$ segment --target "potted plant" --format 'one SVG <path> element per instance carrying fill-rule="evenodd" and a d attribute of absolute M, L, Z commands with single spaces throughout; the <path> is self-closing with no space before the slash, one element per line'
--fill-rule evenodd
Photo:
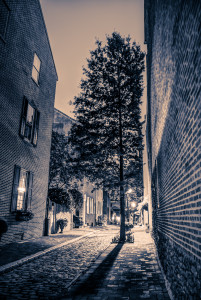
<path fill-rule="evenodd" d="M 126 235 L 126 242 L 130 243 L 134 243 L 134 235 L 130 230 Z"/>
<path fill-rule="evenodd" d="M 2 236 L 2 235 L 7 232 L 8 228 L 8 225 L 6 221 L 2 219 L 0 219 L 0 241 Z"/>
<path fill-rule="evenodd" d="M 60 233 L 63 233 L 63 229 L 67 226 L 68 222 L 69 221 L 65 218 L 66 219 L 61 219 L 57 220 L 57 226 L 58 230 L 60 228 L 61 232 L 60 230 Z"/>

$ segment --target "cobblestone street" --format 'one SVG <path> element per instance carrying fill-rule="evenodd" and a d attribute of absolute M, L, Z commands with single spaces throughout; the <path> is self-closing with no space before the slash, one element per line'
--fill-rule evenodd
<path fill-rule="evenodd" d="M 8 272 L 0 275 L 0 295 L 1 299 L 55 299 L 58 295 L 65 294 L 67 288 L 71 281 L 76 278 L 77 275 L 91 265 L 92 263 L 103 250 L 110 245 L 110 244 L 114 231 L 106 232 L 100 231 L 91 236 L 84 238 L 81 240 L 58 249 L 51 252 Z"/>
<path fill-rule="evenodd" d="M 117 244 L 110 244 L 116 230 L 102 229 L 100 230 L 94 230 L 93 234 L 82 239 L 57 249 L 0 275 L 0 298 L 5 299 L 104 299 L 169 299 L 162 274 L 157 263 L 155 249 L 153 241 L 149 234 L 145 233 L 142 229 L 135 229 L 135 243 Z"/>

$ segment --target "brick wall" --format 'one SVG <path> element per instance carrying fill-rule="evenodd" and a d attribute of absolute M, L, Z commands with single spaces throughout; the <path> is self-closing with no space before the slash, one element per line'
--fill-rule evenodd
<path fill-rule="evenodd" d="M 38 0 L 22 1 L 6 0 L 10 13 L 5 39 L 0 38 L 0 147 L 0 217 L 6 220 L 8 224 L 8 232 L 2 236 L 1 243 L 6 243 L 17 240 L 24 237 L 25 239 L 42 235 L 44 223 L 47 192 L 51 135 L 54 106 L 55 89 L 57 77 L 46 31 L 39 2 Z M 14 216 L 10 211 L 14 170 L 15 163 L 25 169 L 34 173 L 33 184 L 32 210 L 34 214 L 34 218 L 27 222 L 22 222 L 16 221 Z M 29 101 L 33 101 L 40 113 L 38 140 L 37 146 L 33 147 L 30 143 L 24 141 L 19 135 L 22 106 L 24 95 Z M 41 61 L 41 68 L 38 86 L 31 77 L 34 54 L 36 52 Z"/>
<path fill-rule="evenodd" d="M 148 97 L 147 135 L 148 147 L 149 166 L 152 188 L 153 214 L 153 227 L 160 258 L 173 292 L 176 297 L 192 296 L 201 297 L 200 283 L 201 275 L 201 166 L 201 47 L 201 2 L 186 0 L 145 1 L 145 30 L 148 49 L 147 59 Z"/>

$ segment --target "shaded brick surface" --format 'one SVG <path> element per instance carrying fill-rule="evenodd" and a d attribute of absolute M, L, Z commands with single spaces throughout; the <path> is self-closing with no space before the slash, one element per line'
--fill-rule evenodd
<path fill-rule="evenodd" d="M 156 242 L 163 267 L 176 297 L 201 297 L 200 283 L 201 239 L 201 143 L 201 77 L 200 73 L 201 65 L 201 5 L 200 1 L 179 0 L 173 1 L 169 0 L 165 1 L 145 1 L 145 24 L 146 40 L 148 49 L 147 60 L 148 98 L 147 137 L 150 175 L 152 186 L 153 214 L 153 226 Z"/>
<path fill-rule="evenodd" d="M 22 0 L 17 1 L 11 0 L 5 0 L 10 9 L 10 13 L 5 40 L 0 39 L 0 147 L 0 217 L 5 219 L 8 224 L 8 232 L 4 234 L 1 240 L 1 244 L 43 235 L 47 191 L 51 135 L 52 123 L 53 117 L 55 89 L 57 77 L 51 52 L 43 19 L 39 1 L 35 0 L 26 1 Z M 34 172 L 33 187 L 32 210 L 34 214 L 33 220 L 26 222 L 15 221 L 15 217 L 10 212 L 14 167 L 15 163 L 25 170 Z M 37 147 L 33 147 L 30 143 L 24 141 L 19 135 L 23 98 L 25 95 L 29 101 L 33 101 L 40 113 L 40 117 Z M 38 86 L 31 77 L 34 54 L 36 52 L 41 61 L 41 68 Z"/>

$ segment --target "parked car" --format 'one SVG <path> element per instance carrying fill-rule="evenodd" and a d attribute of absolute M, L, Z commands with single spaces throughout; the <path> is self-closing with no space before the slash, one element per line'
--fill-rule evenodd
<path fill-rule="evenodd" d="M 82 226 L 83 226 L 83 222 L 82 218 L 77 216 L 73 215 L 73 228 L 78 228 Z"/>

